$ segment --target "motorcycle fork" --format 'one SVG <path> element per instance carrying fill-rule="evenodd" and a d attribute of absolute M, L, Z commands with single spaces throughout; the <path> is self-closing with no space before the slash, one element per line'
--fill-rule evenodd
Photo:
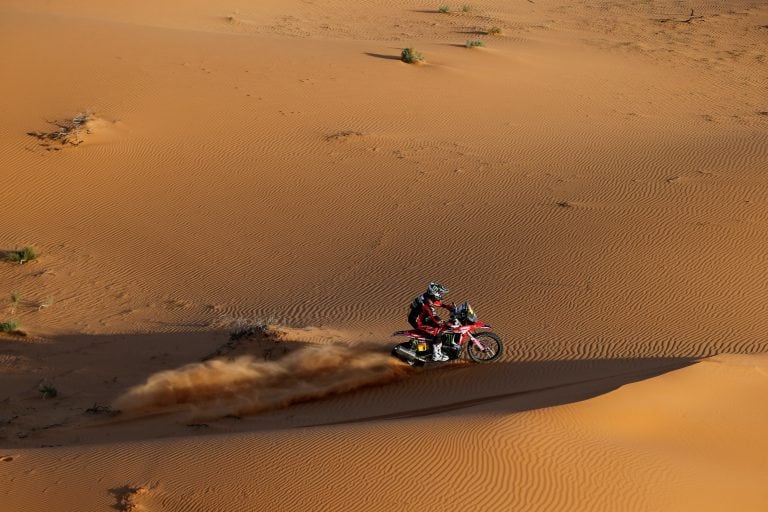
<path fill-rule="evenodd" d="M 483 351 L 486 347 L 481 343 L 470 333 L 468 333 L 469 338 L 471 343 L 479 350 Z"/>

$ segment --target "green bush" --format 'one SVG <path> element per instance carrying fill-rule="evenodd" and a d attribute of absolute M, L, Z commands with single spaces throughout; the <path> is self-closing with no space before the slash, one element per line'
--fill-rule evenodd
<path fill-rule="evenodd" d="M 440 5 L 438 8 L 438 12 L 443 13 L 445 14 L 450 12 L 450 7 L 447 5 Z"/>
<path fill-rule="evenodd" d="M 412 63 L 417 63 L 425 61 L 424 55 L 412 48 L 404 48 L 401 53 L 401 61 L 411 64 Z"/>
<path fill-rule="evenodd" d="M 10 333 L 16 331 L 18 327 L 18 323 L 14 320 L 9 320 L 4 322 L 0 322 L 0 332 L 5 332 Z"/>
<path fill-rule="evenodd" d="M 462 11 L 466 13 L 467 12 L 471 12 L 472 10 L 472 6 L 469 4 L 464 4 L 462 7 Z"/>
<path fill-rule="evenodd" d="M 27 246 L 20 250 L 12 251 L 5 253 L 5 260 L 10 262 L 25 263 L 34 260 L 38 258 L 39 254 L 35 248 L 30 246 Z"/>
<path fill-rule="evenodd" d="M 37 388 L 43 399 L 57 397 L 58 393 L 57 389 L 52 384 L 48 383 L 43 383 Z"/>
<path fill-rule="evenodd" d="M 476 40 L 468 40 L 465 45 L 466 48 L 470 48 L 481 47 L 485 46 L 483 41 L 478 39 L 474 39 Z"/>
<path fill-rule="evenodd" d="M 490 28 L 489 28 L 486 33 L 488 35 L 500 35 L 502 31 L 500 27 L 495 26 Z"/>

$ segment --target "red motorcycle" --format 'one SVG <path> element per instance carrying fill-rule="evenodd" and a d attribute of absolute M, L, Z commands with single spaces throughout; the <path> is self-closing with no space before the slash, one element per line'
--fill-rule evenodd
<path fill-rule="evenodd" d="M 466 354 L 473 362 L 482 363 L 495 361 L 502 355 L 503 349 L 502 339 L 497 334 L 490 332 L 491 326 L 477 320 L 477 316 L 469 303 L 465 302 L 452 310 L 450 320 L 438 335 L 443 343 L 442 352 L 448 356 L 450 361 L 461 359 L 466 349 Z M 433 337 L 420 330 L 414 330 L 396 331 L 392 335 L 406 337 L 410 340 L 399 344 L 392 349 L 392 355 L 413 366 L 420 366 L 438 362 L 431 360 Z"/>

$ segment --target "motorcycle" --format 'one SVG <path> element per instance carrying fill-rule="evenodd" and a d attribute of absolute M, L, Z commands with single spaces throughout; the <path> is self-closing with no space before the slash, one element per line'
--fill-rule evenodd
<path fill-rule="evenodd" d="M 497 360 L 503 354 L 503 344 L 500 336 L 490 331 L 491 326 L 480 321 L 469 303 L 465 302 L 452 310 L 450 320 L 438 334 L 443 344 L 442 352 L 449 357 L 449 361 L 461 359 L 464 353 L 475 363 L 485 363 Z M 392 355 L 412 366 L 423 366 L 427 364 L 436 364 L 440 363 L 432 360 L 432 336 L 418 329 L 395 331 L 392 336 L 409 338 L 409 340 L 395 346 L 392 351 Z"/>

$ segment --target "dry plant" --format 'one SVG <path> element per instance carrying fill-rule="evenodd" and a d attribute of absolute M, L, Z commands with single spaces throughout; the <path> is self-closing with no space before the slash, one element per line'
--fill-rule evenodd
<path fill-rule="evenodd" d="M 39 300 L 38 307 L 38 311 L 45 309 L 49 307 L 53 304 L 53 298 L 52 296 L 48 296 L 40 301 Z"/>
<path fill-rule="evenodd" d="M 148 492 L 147 488 L 142 486 L 131 486 L 127 485 L 122 487 L 111 489 L 109 491 L 116 500 L 116 504 L 112 505 L 113 509 L 123 512 L 130 512 L 138 510 L 140 508 L 136 501 L 140 497 Z"/>
<path fill-rule="evenodd" d="M 11 310 L 15 313 L 17 307 L 20 305 L 21 301 L 21 296 L 19 292 L 15 291 L 10 293 Z"/>
<path fill-rule="evenodd" d="M 237 318 L 233 320 L 231 329 L 229 335 L 229 340 L 234 341 L 251 338 L 256 336 L 269 334 L 271 327 L 277 324 L 277 319 L 273 316 L 261 318 Z"/>
<path fill-rule="evenodd" d="M 49 122 L 59 129 L 49 132 L 38 132 L 40 131 L 27 132 L 27 134 L 37 138 L 44 142 L 40 145 L 45 147 L 49 150 L 57 150 L 61 148 L 50 147 L 50 142 L 57 143 L 63 146 L 66 145 L 77 146 L 83 142 L 81 135 L 83 131 L 90 133 L 87 127 L 88 122 L 92 120 L 93 116 L 90 112 L 86 111 L 78 114 L 72 118 L 63 122 L 55 121 Z"/>
<path fill-rule="evenodd" d="M 325 136 L 325 140 L 330 142 L 333 141 L 345 141 L 357 137 L 361 137 L 364 135 L 362 132 L 351 130 L 346 130 L 342 131 L 339 131 Z"/>

